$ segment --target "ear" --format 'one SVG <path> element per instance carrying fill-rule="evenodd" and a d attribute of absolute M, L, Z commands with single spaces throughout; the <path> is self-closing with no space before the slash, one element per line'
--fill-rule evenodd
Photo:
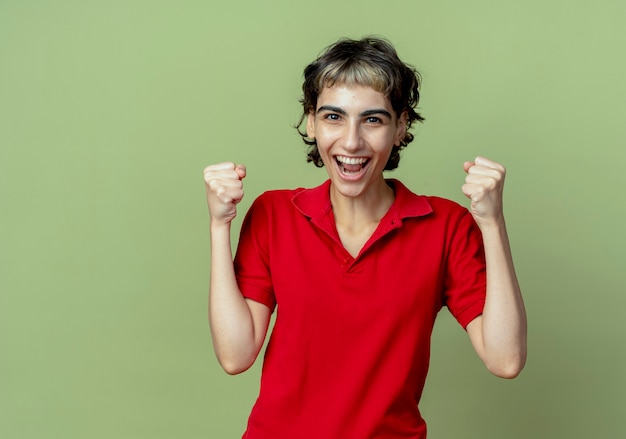
<path fill-rule="evenodd" d="M 315 138 L 315 117 L 313 112 L 310 112 L 307 116 L 306 128 L 307 136 L 308 138 L 313 139 Z"/>
<path fill-rule="evenodd" d="M 403 111 L 397 121 L 397 128 L 394 143 L 395 146 L 399 146 L 404 139 L 407 131 L 407 123 L 408 115 L 407 111 Z"/>

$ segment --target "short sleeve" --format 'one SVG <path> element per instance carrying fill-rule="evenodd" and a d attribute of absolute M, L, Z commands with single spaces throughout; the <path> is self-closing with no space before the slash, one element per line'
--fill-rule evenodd
<path fill-rule="evenodd" d="M 235 272 L 238 285 L 244 297 L 261 303 L 267 306 L 273 311 L 276 304 L 271 275 L 269 255 L 269 246 L 271 241 L 270 230 L 270 211 L 267 205 L 266 197 L 262 195 L 254 201 L 243 221 L 234 263 Z"/>
<path fill-rule="evenodd" d="M 486 294 L 486 266 L 481 232 L 470 213 L 465 208 L 452 233 L 445 265 L 446 269 L 444 281 L 444 296 L 445 304 L 458 322 L 464 328 L 483 312 Z"/>

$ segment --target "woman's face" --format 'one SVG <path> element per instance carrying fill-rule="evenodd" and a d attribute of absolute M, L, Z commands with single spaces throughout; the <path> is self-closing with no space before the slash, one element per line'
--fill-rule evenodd
<path fill-rule="evenodd" d="M 394 145 L 399 145 L 406 132 L 406 112 L 398 118 L 388 98 L 383 94 L 368 86 L 356 85 L 336 84 L 331 87 L 325 87 L 319 95 L 315 112 L 308 115 L 307 122 L 307 135 L 316 140 L 318 150 L 335 189 L 344 196 L 355 197 L 365 195 L 371 190 L 379 189 L 378 185 L 384 184 L 383 172 Z"/>

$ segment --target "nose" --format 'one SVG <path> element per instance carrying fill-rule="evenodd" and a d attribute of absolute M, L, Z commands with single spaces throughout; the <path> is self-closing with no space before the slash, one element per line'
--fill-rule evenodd
<path fill-rule="evenodd" d="M 362 138 L 360 125 L 356 122 L 352 121 L 350 123 L 346 124 L 345 128 L 344 139 L 344 148 L 348 151 L 354 151 L 358 150 L 361 146 Z"/>

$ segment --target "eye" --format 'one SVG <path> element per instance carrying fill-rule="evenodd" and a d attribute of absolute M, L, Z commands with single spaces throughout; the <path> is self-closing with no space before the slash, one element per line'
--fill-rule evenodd
<path fill-rule="evenodd" d="M 329 113 L 325 115 L 324 114 L 324 119 L 332 121 L 336 121 L 340 120 L 340 115 L 339 115 L 335 113 Z"/>
<path fill-rule="evenodd" d="M 379 117 L 371 116 L 370 116 L 366 118 L 366 121 L 369 123 L 375 123 L 373 124 L 381 123 L 382 121 Z"/>

